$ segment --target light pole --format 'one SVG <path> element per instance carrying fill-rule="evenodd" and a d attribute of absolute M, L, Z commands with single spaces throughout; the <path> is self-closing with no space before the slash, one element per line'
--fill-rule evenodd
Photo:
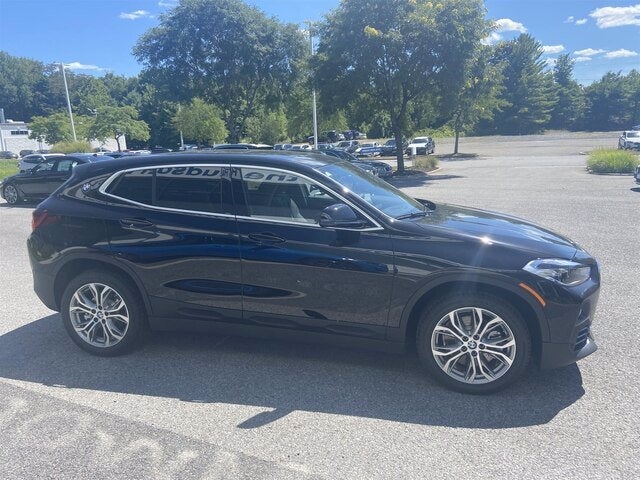
<path fill-rule="evenodd" d="M 315 81 L 312 75 L 312 100 L 313 108 L 312 108 L 314 135 L 314 149 L 318 150 L 318 138 L 317 117 L 316 94 L 315 85 Z M 314 54 L 313 33 L 312 30 L 313 24 L 311 21 L 307 21 L 310 43 L 310 52 L 312 57 Z"/>
<path fill-rule="evenodd" d="M 65 73 L 64 69 L 64 65 L 61 61 L 60 65 L 60 69 L 62 74 L 65 91 L 68 110 L 73 138 L 74 142 L 78 141 L 77 140 L 74 122 L 73 117 L 70 100 L 67 82 Z"/>

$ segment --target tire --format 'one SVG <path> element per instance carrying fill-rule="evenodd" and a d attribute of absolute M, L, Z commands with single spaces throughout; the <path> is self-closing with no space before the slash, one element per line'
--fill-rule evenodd
<path fill-rule="evenodd" d="M 79 347 L 92 354 L 100 356 L 116 356 L 129 352 L 140 343 L 146 319 L 146 315 L 142 301 L 129 282 L 122 278 L 109 273 L 97 271 L 87 271 L 72 279 L 66 287 L 61 299 L 61 315 L 68 334 Z"/>
<path fill-rule="evenodd" d="M 14 205 L 20 203 L 22 200 L 22 196 L 16 186 L 10 183 L 3 187 L 3 196 L 9 205 Z"/>
<path fill-rule="evenodd" d="M 416 338 L 418 355 L 422 363 L 433 377 L 442 384 L 457 391 L 474 394 L 487 394 L 501 390 L 521 377 L 526 369 L 531 357 L 531 335 L 521 314 L 513 305 L 493 295 L 481 293 L 448 295 L 429 304 L 420 318 Z"/>

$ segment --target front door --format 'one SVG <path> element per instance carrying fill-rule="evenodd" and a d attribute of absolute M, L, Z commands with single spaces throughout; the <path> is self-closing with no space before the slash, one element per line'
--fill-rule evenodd
<path fill-rule="evenodd" d="M 238 207 L 238 225 L 242 254 L 244 319 L 254 323 L 293 328 L 324 328 L 331 332 L 382 337 L 386 326 L 393 280 L 393 252 L 388 234 L 372 222 L 362 229 L 344 230 L 319 227 L 318 220 L 321 212 L 325 207 L 346 201 L 315 181 L 287 171 L 260 167 L 233 168 L 234 199 Z"/>

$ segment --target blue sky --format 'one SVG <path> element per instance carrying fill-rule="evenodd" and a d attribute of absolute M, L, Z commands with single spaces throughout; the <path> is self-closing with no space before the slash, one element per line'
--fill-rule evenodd
<path fill-rule="evenodd" d="M 126 76 L 136 75 L 141 67 L 130 53 L 139 36 L 158 23 L 158 15 L 169 10 L 176 0 L 0 0 L 0 49 L 12 55 L 32 58 L 46 63 L 62 61 L 76 72 L 100 75 L 107 71 Z M 541 42 L 547 52 L 545 56 L 551 64 L 559 53 L 569 53 L 576 59 L 575 76 L 580 83 L 587 84 L 597 80 L 607 71 L 621 71 L 625 74 L 633 68 L 640 69 L 640 4 L 632 1 L 594 0 L 485 0 L 489 18 L 498 21 L 498 28 L 487 42 L 513 38 L 523 32 L 529 33 Z M 284 22 L 301 23 L 307 19 L 318 20 L 338 5 L 339 0 L 246 0 L 251 4 Z"/>

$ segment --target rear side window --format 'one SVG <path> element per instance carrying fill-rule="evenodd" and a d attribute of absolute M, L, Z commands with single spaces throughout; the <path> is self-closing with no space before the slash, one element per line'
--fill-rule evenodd
<path fill-rule="evenodd" d="M 214 166 L 180 166 L 150 169 L 142 169 L 124 173 L 119 177 L 107 188 L 106 193 L 125 199 L 152 206 L 171 209 L 199 212 L 233 214 L 233 209 L 228 167 Z"/>
<path fill-rule="evenodd" d="M 152 205 L 153 170 L 149 169 L 143 169 L 124 173 L 117 178 L 107 189 L 107 193 L 123 199 L 145 204 Z"/>

